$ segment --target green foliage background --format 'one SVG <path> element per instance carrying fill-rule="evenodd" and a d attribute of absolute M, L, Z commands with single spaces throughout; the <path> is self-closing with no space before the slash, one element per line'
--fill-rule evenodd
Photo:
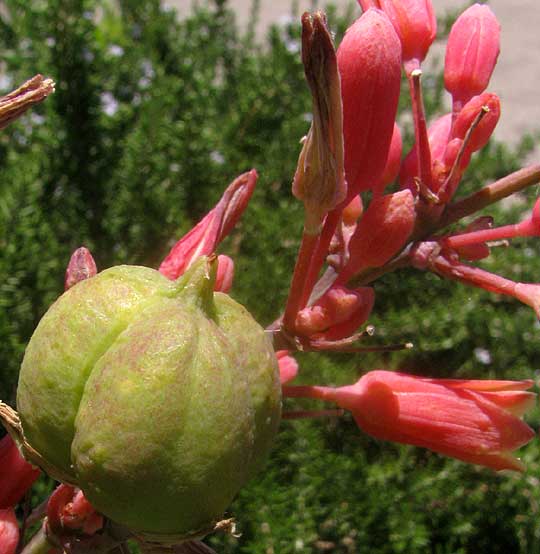
<path fill-rule="evenodd" d="M 42 314 L 62 290 L 64 269 L 72 251 L 82 243 L 91 249 L 100 268 L 122 263 L 156 266 L 174 242 L 216 202 L 225 186 L 238 174 L 255 166 L 260 174 L 257 190 L 242 223 L 222 248 L 236 260 L 235 296 L 265 325 L 277 316 L 284 301 L 302 228 L 302 207 L 290 197 L 290 185 L 299 149 L 298 141 L 308 129 L 310 101 L 300 62 L 298 21 L 271 29 L 263 46 L 255 44 L 252 26 L 241 34 L 224 1 L 201 5 L 179 20 L 173 12 L 163 10 L 157 0 L 5 0 L 0 16 L 1 73 L 4 92 L 39 71 L 57 82 L 56 93 L 0 136 L 0 397 L 13 403 L 17 374 L 25 345 Z M 337 421 L 285 422 L 271 460 L 265 471 L 240 494 L 230 511 L 238 519 L 242 538 L 213 536 L 209 541 L 219 553 L 279 554 L 321 552 L 346 553 L 540 553 L 539 492 L 540 464 L 537 442 L 522 451 L 528 470 L 524 475 L 498 475 L 416 449 L 378 442 L 360 433 L 349 417 Z M 436 376 L 519 378 L 536 377 L 540 362 L 540 340 L 534 314 L 517 303 L 412 271 L 388 276 L 376 285 L 375 344 L 413 341 L 416 347 L 412 354 L 301 356 L 302 382 L 348 383 L 368 369 L 387 367 Z M 525 140 L 515 152 L 493 143 L 471 164 L 462 191 L 467 192 L 518 168 L 531 143 Z M 483 265 L 518 280 L 535 282 L 540 269 L 536 243 L 518 240 Z M 530 206 L 535 190 L 491 212 L 499 222 L 514 221 Z M 441 110 L 442 79 L 429 79 L 426 100 L 430 114 Z M 328 13 L 338 41 L 353 14 Z M 41 479 L 32 501 L 36 504 L 53 484 Z M 530 421 L 538 427 L 537 412 Z"/>

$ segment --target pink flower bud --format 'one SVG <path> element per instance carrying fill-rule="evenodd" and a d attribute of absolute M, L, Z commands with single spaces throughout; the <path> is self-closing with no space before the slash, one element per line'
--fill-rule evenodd
<path fill-rule="evenodd" d="M 15 554 L 16 552 L 19 540 L 19 532 L 18 523 L 13 508 L 6 509 L 0 509 L 0 552 L 3 554 Z"/>
<path fill-rule="evenodd" d="M 360 325 L 367 320 L 372 309 L 374 301 L 374 293 L 371 287 L 362 287 L 353 291 L 341 286 L 334 286 L 321 297 L 315 304 L 300 311 L 297 317 L 295 325 L 296 332 L 300 335 L 312 338 L 322 338 L 326 340 L 337 340 L 348 337 L 353 334 Z"/>
<path fill-rule="evenodd" d="M 97 269 L 96 264 L 92 255 L 88 249 L 84 247 L 80 247 L 73 253 L 68 264 L 65 276 L 65 290 L 67 290 L 80 281 L 87 279 L 96 275 L 97 273 Z"/>
<path fill-rule="evenodd" d="M 338 277 L 338 283 L 344 283 L 353 275 L 369 267 L 380 267 L 392 258 L 406 243 L 414 227 L 416 216 L 414 199 L 412 193 L 407 189 L 396 193 L 374 198 L 358 224 L 349 244 L 350 259 Z"/>
<path fill-rule="evenodd" d="M 402 141 L 401 132 L 397 124 L 395 122 L 391 142 L 385 167 L 379 181 L 376 186 L 373 187 L 373 192 L 375 195 L 379 195 L 383 193 L 385 187 L 393 183 L 396 179 L 400 170 L 402 150 Z"/>
<path fill-rule="evenodd" d="M 276 352 L 276 356 L 278 361 L 280 376 L 280 381 L 282 385 L 292 380 L 297 376 L 298 372 L 298 364 L 294 357 L 291 356 L 287 350 L 281 350 Z"/>
<path fill-rule="evenodd" d="M 27 462 L 21 455 L 17 447 L 9 435 L 5 435 L 0 442 L 0 509 L 5 509 L 16 505 L 22 498 L 40 474 L 39 470 Z"/>
<path fill-rule="evenodd" d="M 462 13 L 452 27 L 447 44 L 444 73 L 445 87 L 452 95 L 454 104 L 463 105 L 474 96 L 482 93 L 487 87 L 497 60 L 499 52 L 500 34 L 500 26 L 494 14 L 486 4 L 474 4 Z"/>
<path fill-rule="evenodd" d="M 453 125 L 451 134 L 452 138 L 456 138 L 465 139 L 467 133 L 481 112 L 484 110 L 484 114 L 470 135 L 466 148 L 467 152 L 472 153 L 478 151 L 486 145 L 492 134 L 500 117 L 500 101 L 497 95 L 492 93 L 484 93 L 474 97 L 466 103 L 459 113 Z"/>
<path fill-rule="evenodd" d="M 284 395 L 317 398 L 335 402 L 341 407 L 351 411 L 359 427 L 373 437 L 422 447 L 470 463 L 482 465 L 497 470 L 509 469 L 521 471 L 525 468 L 512 452 L 530 441 L 534 436 L 534 431 L 519 418 L 534 406 L 536 395 L 525 391 L 533 385 L 533 381 L 493 381 L 429 379 L 380 370 L 367 373 L 354 385 L 337 388 L 319 387 L 286 387 Z"/>
<path fill-rule="evenodd" d="M 348 185 L 348 201 L 361 191 L 368 190 L 378 183 L 385 166 L 391 142 L 400 88 L 401 70 L 401 45 L 392 25 L 384 13 L 376 9 L 369 9 L 348 29 L 337 52 L 338 65 L 341 78 L 341 90 L 343 102 L 343 122 L 345 153 L 345 172 Z"/>
<path fill-rule="evenodd" d="M 192 229 L 174 245 L 170 252 L 161 264 L 159 270 L 162 274 L 172 280 L 176 279 L 186 271 L 196 259 L 202 256 L 212 254 L 224 237 L 228 235 L 236 224 L 246 207 L 253 192 L 257 179 L 257 174 L 254 169 L 237 177 L 229 186 L 216 206 Z"/>
<path fill-rule="evenodd" d="M 228 293 L 232 286 L 234 275 L 234 262 L 229 256 L 223 255 L 218 255 L 218 262 L 217 273 L 214 286 L 214 290 L 219 292 Z"/>
<path fill-rule="evenodd" d="M 407 62 L 414 60 L 416 68 L 422 60 L 423 61 L 436 35 L 436 19 L 432 5 L 431 0 L 380 0 L 380 7 L 389 18 L 401 42 L 403 63 L 407 66 Z"/>

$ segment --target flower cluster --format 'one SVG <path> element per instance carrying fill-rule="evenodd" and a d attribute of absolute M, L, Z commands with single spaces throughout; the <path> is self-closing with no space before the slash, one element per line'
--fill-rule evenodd
<path fill-rule="evenodd" d="M 323 14 L 304 15 L 303 59 L 322 59 L 317 69 L 319 87 L 313 95 L 314 120 L 300 157 L 293 193 L 304 202 L 306 223 L 285 312 L 272 327 L 277 342 L 286 350 L 362 350 L 358 328 L 367 321 L 375 303 L 374 280 L 387 272 L 409 266 L 501 294 L 512 295 L 540 312 L 539 290 L 536 284 L 517 283 L 469 264 L 490 255 L 490 241 L 538 234 L 540 203 L 535 206 L 531 216 L 519 224 L 494 228 L 491 218 L 483 217 L 449 234 L 444 229 L 496 201 L 539 180 L 538 167 L 526 168 L 463 199 L 453 200 L 473 154 L 487 144 L 501 113 L 498 95 L 486 92 L 499 52 L 499 24 L 489 6 L 474 4 L 457 19 L 448 38 L 444 71 L 445 87 L 452 97 L 452 111 L 427 126 L 422 97 L 422 63 L 436 35 L 436 22 L 430 0 L 360 0 L 364 13 L 348 30 L 336 53 L 331 43 Z M 351 412 L 360 429 L 377 438 L 425 447 L 448 456 L 496 469 L 524 469 L 512 452 L 532 439 L 534 433 L 520 418 L 533 405 L 532 382 L 433 380 L 385 371 L 370 371 L 354 385 L 337 388 L 314 386 L 284 386 L 284 396 L 321 399 Z M 396 121 L 402 66 L 408 83 L 416 138 L 411 151 L 402 156 L 401 135 Z M 320 103 L 320 98 L 333 98 L 339 86 L 341 102 Z M 315 135 L 324 147 L 314 152 L 309 139 Z M 313 64 L 304 63 L 308 82 L 313 83 Z M 285 382 L 291 379 L 290 362 L 283 362 Z M 314 198 L 332 198 L 313 211 Z M 334 172 L 320 170 L 331 166 Z M 334 138 L 342 135 L 343 143 Z M 319 161 L 325 155 L 330 161 Z"/>
<path fill-rule="evenodd" d="M 408 266 L 496 293 L 510 295 L 534 308 L 540 318 L 540 285 L 515 282 L 472 265 L 490 254 L 490 241 L 540 235 L 540 202 L 524 222 L 495 228 L 491 219 L 484 216 L 449 234 L 447 227 L 499 200 L 540 181 L 540 168 L 528 167 L 487 186 L 468 197 L 453 200 L 473 154 L 487 144 L 500 115 L 498 95 L 486 91 L 499 51 L 499 24 L 487 5 L 473 4 L 455 22 L 448 40 L 444 72 L 445 86 L 452 98 L 452 111 L 427 126 L 422 97 L 422 63 L 436 36 L 436 22 L 430 0 L 359 0 L 364 14 L 350 27 L 336 52 L 323 12 L 302 16 L 302 58 L 313 101 L 313 120 L 301 149 L 292 192 L 306 207 L 303 235 L 284 312 L 266 329 L 274 342 L 285 397 L 317 399 L 332 403 L 332 408 L 314 414 L 351 412 L 360 429 L 377 438 L 428 448 L 444 455 L 497 470 L 524 468 L 512 452 L 532 439 L 534 434 L 521 417 L 533 404 L 532 381 L 492 381 L 430 379 L 381 370 L 367 372 L 354 385 L 339 387 L 289 385 L 299 372 L 294 351 L 362 351 L 361 339 L 370 332 L 365 325 L 377 300 L 372 282 L 386 273 Z M 254 169 L 235 178 L 214 208 L 175 245 L 158 270 L 172 281 L 185 273 L 200 256 L 213 254 L 246 209 L 258 179 Z M 43 533 L 52 553 L 82 540 L 92 541 L 104 523 L 78 490 L 62 484 L 49 499 Z M 0 444 L 0 545 L 3 553 L 14 554 L 18 541 L 18 529 L 13 510 L 39 473 L 21 458 L 13 441 L 7 436 Z M 403 67 L 408 84 L 416 139 L 410 152 L 403 155 L 400 129 L 396 122 Z M 66 273 L 66 289 L 97 272 L 91 253 L 82 247 L 73 254 Z M 219 256 L 215 291 L 229 292 L 234 276 L 234 262 L 226 256 Z M 310 416 L 313 412 L 292 412 L 284 417 Z"/>

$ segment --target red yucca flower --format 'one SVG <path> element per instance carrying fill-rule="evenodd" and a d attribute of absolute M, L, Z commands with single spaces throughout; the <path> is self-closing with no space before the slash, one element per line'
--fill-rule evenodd
<path fill-rule="evenodd" d="M 482 93 L 488 85 L 499 54 L 500 46 L 500 26 L 495 16 L 489 7 L 484 4 L 475 4 L 460 15 L 452 27 L 447 44 L 444 73 L 445 87 L 452 95 L 454 103 L 458 103 L 460 107 L 474 96 Z"/>
<path fill-rule="evenodd" d="M 285 387 L 286 396 L 299 396 L 315 398 L 336 402 L 340 407 L 351 411 L 360 428 L 376 438 L 424 447 L 451 457 L 499 470 L 505 469 L 524 470 L 523 465 L 511 452 L 530 441 L 535 433 L 521 420 L 521 416 L 534 405 L 535 395 L 525 391 L 533 385 L 532 381 L 491 381 L 428 379 L 387 371 L 372 371 L 363 376 L 356 384 L 339 388 L 319 387 Z"/>
<path fill-rule="evenodd" d="M 348 30 L 337 51 L 338 66 L 341 77 L 341 87 L 343 103 L 343 126 L 345 150 L 345 172 L 348 185 L 348 202 L 361 191 L 368 190 L 377 184 L 385 167 L 393 131 L 400 88 L 401 70 L 401 45 L 392 25 L 384 13 L 375 9 L 370 9 L 359 18 Z"/>

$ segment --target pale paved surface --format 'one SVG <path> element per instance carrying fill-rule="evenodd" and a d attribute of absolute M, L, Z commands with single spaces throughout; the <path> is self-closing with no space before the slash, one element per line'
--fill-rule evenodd
<path fill-rule="evenodd" d="M 539 132 L 540 126 L 540 2 L 536 0 L 491 0 L 490 4 L 502 25 L 501 52 L 496 70 L 489 89 L 501 97 L 503 110 L 496 134 L 497 138 L 515 141 L 526 132 Z M 261 0 L 261 15 L 258 33 L 262 38 L 266 26 L 270 23 L 284 21 L 291 15 L 292 0 Z M 245 24 L 249 16 L 250 0 L 229 0 L 229 5 L 235 10 L 239 24 Z M 192 4 L 192 0 L 164 0 L 167 5 L 176 7 L 181 18 Z M 449 0 L 432 0 L 438 13 L 452 7 L 459 7 L 463 3 Z M 323 2 L 314 2 L 307 0 L 298 0 L 297 5 L 299 14 L 304 11 L 323 6 Z M 335 5 L 345 7 L 352 2 L 345 0 L 334 0 Z M 360 10 L 356 8 L 359 15 Z"/>

